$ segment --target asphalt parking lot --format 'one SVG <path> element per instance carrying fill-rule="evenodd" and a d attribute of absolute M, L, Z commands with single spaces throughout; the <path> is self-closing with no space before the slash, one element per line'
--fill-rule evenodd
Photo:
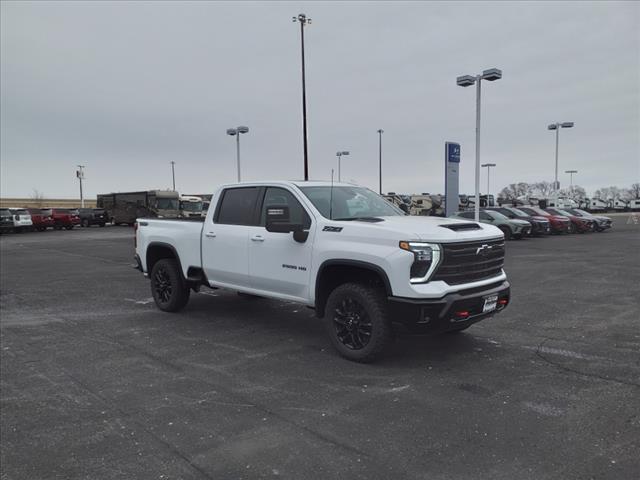
<path fill-rule="evenodd" d="M 238 479 L 242 478 L 485 479 L 631 479 L 640 476 L 640 227 L 621 215 L 610 232 L 508 242 L 506 269 L 512 288 L 512 303 L 505 312 L 458 335 L 398 338 L 387 358 L 368 366 L 349 362 L 336 355 L 313 312 L 298 305 L 262 299 L 244 299 L 230 292 L 208 291 L 192 296 L 188 307 L 179 314 L 161 313 L 153 305 L 147 280 L 132 268 L 133 229 L 123 227 L 9 235 L 1 237 L 1 432 L 1 479 Z"/>

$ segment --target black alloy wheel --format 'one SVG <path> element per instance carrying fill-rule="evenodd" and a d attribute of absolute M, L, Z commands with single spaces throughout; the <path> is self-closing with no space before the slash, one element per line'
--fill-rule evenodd
<path fill-rule="evenodd" d="M 333 321 L 335 330 L 339 341 L 346 347 L 353 350 L 359 350 L 365 347 L 370 341 L 372 332 L 372 324 L 363 306 L 351 297 L 345 297 L 334 310 L 333 315 Z"/>
<path fill-rule="evenodd" d="M 187 304 L 190 294 L 190 290 L 183 276 L 178 263 L 175 259 L 168 258 L 157 261 L 153 267 L 150 276 L 150 281 L 151 293 L 158 308 L 164 311 L 171 312 L 176 312 L 180 310 Z"/>
<path fill-rule="evenodd" d="M 345 283 L 335 288 L 330 294 L 326 304 L 324 320 L 327 331 L 333 345 L 342 356 L 350 360 L 364 363 L 373 361 L 382 355 L 392 338 L 392 329 L 388 314 L 387 295 L 383 288 L 357 283 Z"/>

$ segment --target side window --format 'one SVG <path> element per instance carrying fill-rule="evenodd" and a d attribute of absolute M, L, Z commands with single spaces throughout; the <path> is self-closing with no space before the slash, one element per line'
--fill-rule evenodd
<path fill-rule="evenodd" d="M 463 212 L 458 215 L 464 218 L 473 218 L 473 212 Z"/>
<path fill-rule="evenodd" d="M 258 193 L 258 187 L 245 187 L 241 188 L 232 188 L 224 190 L 215 219 L 215 223 L 221 224 L 240 225 L 254 225 L 253 216 L 256 204 Z"/>
<path fill-rule="evenodd" d="M 491 220 L 494 218 L 490 216 L 490 215 L 485 212 L 480 212 L 480 214 L 479 218 L 483 220 Z"/>
<path fill-rule="evenodd" d="M 262 207 L 260 223 L 260 226 L 265 226 L 266 222 L 266 211 L 267 207 L 277 205 L 285 205 L 289 207 L 291 223 L 298 224 L 302 224 L 305 228 L 309 228 L 311 224 L 311 219 L 304 208 L 291 192 L 283 188 L 269 187 L 266 190 Z"/>

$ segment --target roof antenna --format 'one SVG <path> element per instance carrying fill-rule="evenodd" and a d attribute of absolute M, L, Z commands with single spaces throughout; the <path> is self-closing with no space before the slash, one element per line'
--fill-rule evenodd
<path fill-rule="evenodd" d="M 330 210 L 329 212 L 330 220 L 332 220 L 332 207 L 333 187 L 334 169 L 332 169 L 331 172 L 331 178 L 330 197 Z"/>

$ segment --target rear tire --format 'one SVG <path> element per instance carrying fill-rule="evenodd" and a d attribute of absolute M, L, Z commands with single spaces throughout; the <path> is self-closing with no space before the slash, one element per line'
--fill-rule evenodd
<path fill-rule="evenodd" d="M 67 230 L 72 230 L 74 227 L 71 225 L 69 226 L 63 227 Z"/>
<path fill-rule="evenodd" d="M 346 283 L 335 288 L 331 293 L 327 301 L 325 312 L 325 327 L 333 345 L 342 356 L 350 360 L 363 363 L 371 362 L 380 357 L 389 344 L 392 338 L 392 330 L 388 315 L 386 296 L 383 290 L 356 283 Z"/>
<path fill-rule="evenodd" d="M 183 276 L 178 263 L 176 259 L 161 259 L 155 263 L 150 275 L 151 281 L 150 283 L 152 295 L 157 306 L 161 310 L 168 312 L 176 312 L 182 309 L 188 302 L 190 295 L 190 291 Z"/>

